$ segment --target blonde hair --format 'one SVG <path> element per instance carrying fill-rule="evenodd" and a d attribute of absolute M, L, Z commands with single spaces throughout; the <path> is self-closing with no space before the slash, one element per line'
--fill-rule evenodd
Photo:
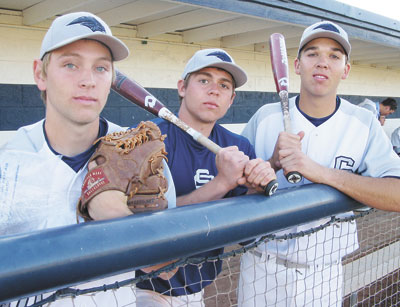
<path fill-rule="evenodd" d="M 51 53 L 47 53 L 43 56 L 42 63 L 41 77 L 44 79 L 47 77 L 47 68 L 50 61 L 51 55 Z M 46 90 L 42 91 L 41 92 L 41 99 L 42 99 L 45 106 L 46 106 L 46 101 L 47 97 Z"/>

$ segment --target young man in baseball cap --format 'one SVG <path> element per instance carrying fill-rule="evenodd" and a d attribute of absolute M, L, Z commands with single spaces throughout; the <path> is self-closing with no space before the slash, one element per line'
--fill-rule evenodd
<path fill-rule="evenodd" d="M 249 188 L 259 192 L 263 191 L 259 186 L 265 186 L 276 177 L 269 163 L 255 157 L 254 149 L 245 138 L 231 132 L 215 122 L 224 116 L 232 104 L 236 95 L 235 89 L 243 85 L 247 80 L 246 74 L 226 51 L 221 49 L 206 49 L 197 51 L 187 63 L 181 78 L 177 85 L 181 103 L 178 114 L 180 119 L 222 147 L 221 151 L 216 155 L 195 141 L 180 129 L 164 120 L 156 120 L 163 134 L 169 135 L 165 140 L 168 157 L 168 164 L 171 170 L 177 193 L 177 205 L 180 206 L 246 194 Z M 204 306 L 203 295 L 204 289 L 207 285 L 211 284 L 221 271 L 222 261 L 206 261 L 199 265 L 187 265 L 180 267 L 176 274 L 168 280 L 156 278 L 137 284 L 137 303 L 141 306 Z M 223 248 L 214 250 L 195 255 L 195 257 L 210 257 L 217 256 L 223 252 Z M 142 271 L 137 271 L 136 276 L 143 275 Z"/>
<path fill-rule="evenodd" d="M 327 21 L 321 21 L 306 28 L 301 38 L 297 57 L 294 62 L 294 70 L 301 80 L 300 95 L 290 98 L 289 109 L 294 133 L 283 132 L 283 121 L 280 103 L 266 104 L 257 111 L 246 126 L 243 133 L 255 147 L 257 156 L 270 161 L 277 174 L 280 189 L 296 186 L 287 182 L 284 174 L 294 171 L 300 172 L 304 177 L 298 185 L 317 183 L 329 185 L 366 205 L 384 210 L 400 211 L 400 160 L 393 151 L 391 143 L 373 114 L 337 96 L 338 83 L 347 78 L 350 70 L 349 60 L 351 49 L 347 33 L 337 24 Z M 357 232 L 355 223 L 342 222 L 305 236 L 293 239 L 263 243 L 255 250 L 244 254 L 241 259 L 241 270 L 238 291 L 238 306 L 342 306 L 343 282 L 341 259 L 346 255 L 358 248 Z M 326 218 L 286 230 L 278 234 L 298 233 L 327 223 L 331 218 Z M 340 215 L 341 218 L 353 213 Z"/>
<path fill-rule="evenodd" d="M 76 224 L 76 206 L 81 193 L 82 182 L 87 172 L 86 164 L 96 148 L 93 141 L 109 133 L 124 130 L 100 116 L 108 97 L 114 74 L 114 61 L 124 60 L 130 54 L 127 46 L 120 40 L 114 36 L 106 23 L 98 17 L 88 12 L 78 12 L 64 15 L 55 19 L 44 37 L 39 58 L 33 62 L 34 79 L 42 95 L 46 108 L 45 119 L 31 125 L 20 128 L 13 139 L 4 146 L 0 154 L 0 170 L 8 170 L 2 173 L 1 183 L 0 230 L 1 235 L 27 232 L 61 226 Z M 123 287 L 113 291 L 100 292 L 96 294 L 65 298 L 52 303 L 51 306 L 118 306 L 126 304 L 135 305 L 134 287 Z M 134 277 L 134 271 L 78 286 L 81 290 Z M 171 188 L 165 195 L 170 203 L 175 204 L 175 194 L 171 178 L 167 175 Z M 32 305 L 50 294 L 23 299 L 23 305 Z M 21 305 L 22 301 L 15 304 Z"/>

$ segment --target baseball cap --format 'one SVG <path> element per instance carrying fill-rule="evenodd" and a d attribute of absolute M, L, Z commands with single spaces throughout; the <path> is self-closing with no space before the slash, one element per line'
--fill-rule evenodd
<path fill-rule="evenodd" d="M 88 12 L 76 12 L 57 17 L 52 23 L 43 40 L 40 52 L 41 60 L 46 53 L 74 42 L 83 39 L 92 39 L 100 42 L 109 48 L 112 54 L 113 60 L 117 61 L 126 58 L 129 54 L 129 50 L 124 43 L 113 35 L 109 27 L 102 19 L 95 15 Z"/>
<path fill-rule="evenodd" d="M 182 75 L 182 79 L 185 79 L 190 73 L 198 71 L 203 68 L 210 67 L 215 67 L 220 68 L 226 71 L 231 74 L 235 82 L 235 87 L 239 87 L 246 83 L 247 79 L 247 75 L 243 69 L 236 65 L 232 57 L 225 51 L 221 49 L 204 49 L 196 52 L 188 62 L 185 67 L 184 71 Z"/>
<path fill-rule="evenodd" d="M 348 57 L 350 56 L 351 46 L 349 42 L 347 33 L 339 26 L 329 21 L 322 21 L 312 25 L 305 29 L 301 38 L 298 53 L 299 54 L 303 47 L 309 42 L 315 39 L 320 38 L 329 38 L 334 40 L 338 42 L 343 48 Z"/>

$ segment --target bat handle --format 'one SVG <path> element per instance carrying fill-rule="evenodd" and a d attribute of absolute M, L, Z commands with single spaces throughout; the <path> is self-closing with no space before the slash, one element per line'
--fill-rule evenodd
<path fill-rule="evenodd" d="M 197 135 L 196 136 L 196 141 L 197 141 L 208 149 L 215 154 L 217 154 L 221 148 L 221 147 L 212 141 L 201 134 Z M 278 184 L 277 180 L 271 180 L 267 185 L 262 187 L 264 189 L 264 193 L 266 196 L 270 196 L 274 194 L 278 188 Z"/>
<path fill-rule="evenodd" d="M 195 140 L 212 152 L 215 154 L 217 154 L 221 148 L 221 147 L 212 141 L 210 139 L 199 133 L 196 137 Z"/>
<path fill-rule="evenodd" d="M 270 196 L 274 194 L 276 191 L 278 187 L 278 183 L 277 180 L 271 180 L 264 188 L 264 193 L 266 196 Z"/>
<path fill-rule="evenodd" d="M 279 92 L 279 93 L 282 103 L 281 102 L 283 116 L 284 130 L 287 132 L 292 133 L 292 132 L 289 109 L 289 102 L 288 93 L 285 89 Z M 302 176 L 299 172 L 295 171 L 293 171 L 285 175 L 286 178 L 289 183 L 294 184 L 295 184 L 301 181 L 303 177 Z"/>
<path fill-rule="evenodd" d="M 291 172 L 290 172 L 285 176 L 288 182 L 294 184 L 295 184 L 301 181 L 303 177 L 302 176 L 299 172 L 295 171 Z"/>

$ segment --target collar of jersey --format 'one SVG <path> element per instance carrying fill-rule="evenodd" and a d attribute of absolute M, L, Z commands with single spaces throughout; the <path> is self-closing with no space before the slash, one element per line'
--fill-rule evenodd
<path fill-rule="evenodd" d="M 337 95 L 336 98 L 336 107 L 333 113 L 327 116 L 322 118 L 318 118 L 312 117 L 308 115 L 301 110 L 299 106 L 300 95 L 299 94 L 296 98 L 295 103 L 298 110 L 301 114 L 315 126 L 317 127 L 325 122 L 330 118 L 336 113 L 340 106 L 340 99 Z"/>

